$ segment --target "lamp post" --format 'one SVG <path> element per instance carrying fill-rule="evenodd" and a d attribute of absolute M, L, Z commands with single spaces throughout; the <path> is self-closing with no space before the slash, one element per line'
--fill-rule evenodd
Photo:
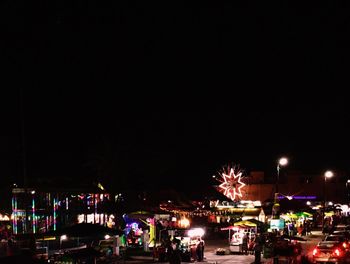
<path fill-rule="evenodd" d="M 278 201 L 279 187 L 278 189 L 279 182 L 279 178 L 280 170 L 281 166 L 286 166 L 288 163 L 288 159 L 284 157 L 283 157 L 279 159 L 277 165 L 277 177 L 275 185 L 275 189 L 273 214 L 273 219 L 278 219 L 279 217 L 279 206 Z"/>
<path fill-rule="evenodd" d="M 67 240 L 67 235 L 61 235 L 60 238 L 60 252 L 62 247 L 62 242 L 63 240 Z"/>
<path fill-rule="evenodd" d="M 350 179 L 348 179 L 346 184 L 347 194 L 347 199 L 349 203 L 350 200 Z"/>
<path fill-rule="evenodd" d="M 325 218 L 326 202 L 326 184 L 327 178 L 330 178 L 334 176 L 334 173 L 331 171 L 329 170 L 324 173 L 324 196 L 323 205 L 322 222 L 322 234 L 324 231 Z"/>

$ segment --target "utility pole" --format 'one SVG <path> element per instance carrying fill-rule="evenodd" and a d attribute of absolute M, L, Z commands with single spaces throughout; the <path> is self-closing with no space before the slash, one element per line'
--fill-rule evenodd
<path fill-rule="evenodd" d="M 20 89 L 19 87 L 20 113 L 20 119 L 21 139 L 22 160 L 23 185 L 24 191 L 25 204 L 24 202 L 25 210 L 25 224 L 24 226 L 27 233 L 29 229 L 29 223 L 28 218 L 29 214 L 28 207 L 29 206 L 28 201 L 30 201 L 28 194 L 27 170 L 26 161 L 26 154 L 25 133 L 25 128 L 24 107 L 24 92 L 22 86 Z"/>
<path fill-rule="evenodd" d="M 22 159 L 22 166 L 23 180 L 23 184 L 24 188 L 27 188 L 27 176 L 26 159 L 26 155 L 25 136 L 25 131 L 24 112 L 24 99 L 23 88 L 20 88 L 20 113 L 21 131 L 21 141 Z"/>

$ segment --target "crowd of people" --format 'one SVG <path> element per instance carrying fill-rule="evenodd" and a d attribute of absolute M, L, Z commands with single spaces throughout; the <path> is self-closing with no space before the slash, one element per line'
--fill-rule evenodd
<path fill-rule="evenodd" d="M 287 235 L 291 237 L 298 236 L 302 236 L 311 235 L 312 233 L 312 222 L 308 220 L 305 220 L 305 221 L 297 223 L 293 222 L 288 223 L 285 227 L 282 235 Z"/>
<path fill-rule="evenodd" d="M 205 244 L 204 240 L 200 237 L 197 237 L 199 238 L 193 240 L 190 245 L 184 247 L 181 239 L 173 238 L 172 240 L 170 236 L 165 243 L 166 245 L 166 258 L 170 264 L 178 264 L 182 262 L 180 261 L 184 261 L 183 257 L 187 256 L 191 261 L 195 261 L 200 262 L 204 260 L 204 254 Z"/>

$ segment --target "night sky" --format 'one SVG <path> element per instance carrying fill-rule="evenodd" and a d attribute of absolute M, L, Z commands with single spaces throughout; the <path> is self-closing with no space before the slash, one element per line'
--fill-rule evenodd
<path fill-rule="evenodd" d="M 287 1 L 258 3 L 254 6 L 229 2 L 192 4 L 174 3 L 143 3 L 139 5 L 114 1 L 37 1 L 33 2 L 3 1 L 0 8 L 3 29 L 1 47 L 3 71 L 1 95 L 0 168 L 2 194 L 14 182 L 23 184 L 21 119 L 24 123 L 27 180 L 32 183 L 45 179 L 70 179 L 75 185 L 99 179 L 113 190 L 154 188 L 168 185 L 187 192 L 196 184 L 203 186 L 212 184 L 211 176 L 228 163 L 240 164 L 246 171 L 263 170 L 270 174 L 274 173 L 278 157 L 286 154 L 291 160 L 287 170 L 299 170 L 320 173 L 329 168 L 349 173 L 349 117 L 348 96 L 338 90 L 347 88 L 349 67 L 349 20 L 345 6 L 336 3 L 328 7 L 308 6 L 297 8 Z M 20 109 L 21 97 L 23 109 L 22 116 Z"/>

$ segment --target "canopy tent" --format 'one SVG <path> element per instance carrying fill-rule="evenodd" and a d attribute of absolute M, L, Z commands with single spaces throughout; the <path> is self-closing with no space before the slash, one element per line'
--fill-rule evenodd
<path fill-rule="evenodd" d="M 257 224 L 259 223 L 253 223 L 252 221 L 246 220 L 242 220 L 244 221 L 235 222 L 233 225 L 221 228 L 221 230 L 227 230 L 229 231 L 228 238 L 229 243 L 230 243 L 231 237 L 231 229 L 234 235 L 235 232 L 241 232 L 244 230 L 245 230 L 244 232 L 252 233 L 250 232 L 256 233 L 257 229 Z M 251 230 L 254 229 L 254 231 Z M 258 222 L 260 222 L 259 220 Z"/>
<path fill-rule="evenodd" d="M 265 223 L 256 219 L 252 218 L 253 219 L 249 219 L 245 220 L 248 221 L 257 225 L 258 226 L 263 226 Z"/>
<path fill-rule="evenodd" d="M 296 212 L 298 213 L 294 213 L 299 217 L 305 217 L 306 218 L 314 216 L 310 213 L 306 212 Z"/>
<path fill-rule="evenodd" d="M 280 214 L 282 215 L 280 217 L 286 220 L 289 220 L 290 221 L 294 219 L 298 219 L 300 217 L 296 214 L 292 213 L 288 213 L 284 214 Z"/>
<path fill-rule="evenodd" d="M 247 227 L 255 227 L 258 225 L 248 220 L 243 220 L 245 221 L 241 221 L 234 223 L 234 226 Z"/>
<path fill-rule="evenodd" d="M 334 215 L 335 214 L 334 211 L 328 211 L 330 212 L 325 212 L 325 216 L 330 217 Z"/>

